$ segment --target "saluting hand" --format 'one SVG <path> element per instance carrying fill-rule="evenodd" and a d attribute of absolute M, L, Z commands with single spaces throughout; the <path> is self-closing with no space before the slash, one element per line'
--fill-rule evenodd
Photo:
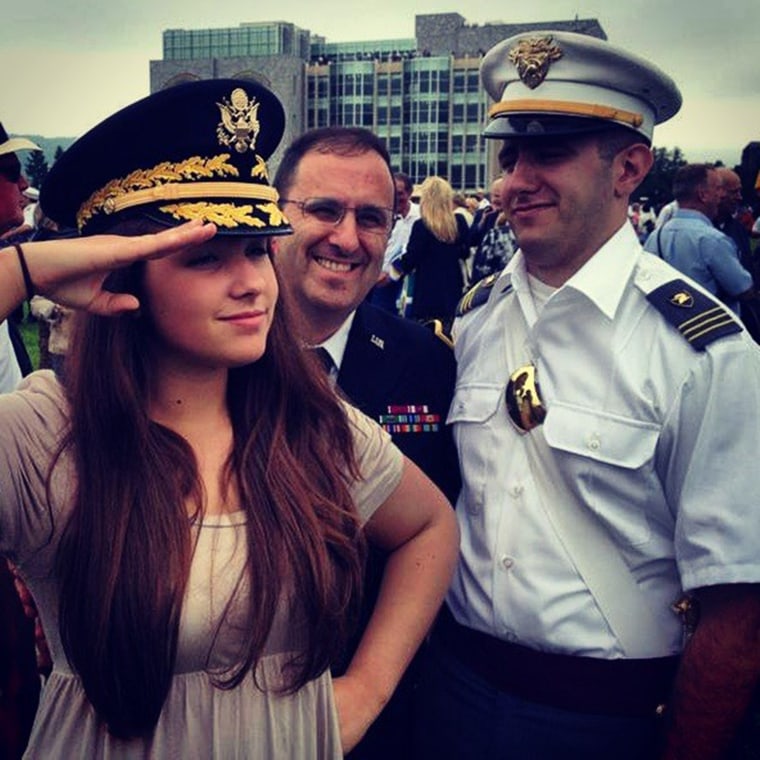
<path fill-rule="evenodd" d="M 138 299 L 132 294 L 110 292 L 103 289 L 103 283 L 110 272 L 138 261 L 159 258 L 208 241 L 216 232 L 216 226 L 196 220 L 157 233 L 131 237 L 115 235 L 103 235 L 32 242 L 23 245 L 23 253 L 36 294 L 44 295 L 59 304 L 107 316 L 135 310 L 140 306 Z M 15 266 L 15 272 L 8 287 L 0 287 L 0 317 L 18 305 L 5 303 L 18 293 L 19 285 L 23 280 L 16 252 L 11 248 L 6 248 L 0 256 L 3 272 L 10 273 Z M 10 288 L 16 288 L 11 296 Z"/>

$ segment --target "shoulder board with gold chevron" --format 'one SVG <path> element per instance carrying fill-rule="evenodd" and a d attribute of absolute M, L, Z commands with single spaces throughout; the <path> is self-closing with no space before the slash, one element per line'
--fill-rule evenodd
<path fill-rule="evenodd" d="M 431 329 L 435 337 L 442 341 L 448 348 L 453 349 L 454 345 L 452 338 L 445 330 L 443 322 L 439 319 L 432 319 L 422 322 L 423 325 Z"/>
<path fill-rule="evenodd" d="M 476 283 L 460 300 L 457 306 L 456 313 L 456 317 L 461 317 L 487 301 L 491 290 L 497 279 L 497 275 L 491 274 Z"/>
<path fill-rule="evenodd" d="M 675 279 L 660 286 L 647 294 L 647 298 L 669 323 L 676 327 L 689 344 L 696 350 L 702 351 L 713 341 L 724 336 L 741 332 L 743 328 L 727 308 L 698 291 L 681 279 Z"/>

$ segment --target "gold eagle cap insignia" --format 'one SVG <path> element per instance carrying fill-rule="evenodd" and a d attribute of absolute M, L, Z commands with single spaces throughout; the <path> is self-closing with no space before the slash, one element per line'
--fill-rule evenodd
<path fill-rule="evenodd" d="M 668 299 L 672 305 L 682 308 L 691 308 L 694 304 L 694 297 L 687 291 L 683 290 L 677 292 Z"/>
<path fill-rule="evenodd" d="M 516 66 L 519 77 L 524 84 L 531 89 L 538 87 L 544 80 L 549 70 L 551 63 L 560 59 L 563 55 L 561 48 L 554 42 L 551 36 L 544 37 L 533 37 L 521 40 L 509 53 L 509 60 Z"/>
<path fill-rule="evenodd" d="M 217 127 L 217 137 L 220 144 L 232 148 L 239 153 L 245 153 L 248 149 L 253 150 L 260 130 L 260 123 L 258 119 L 258 111 L 260 104 L 254 97 L 250 98 L 243 88 L 235 88 L 228 98 L 223 99 L 223 103 L 217 103 L 220 110 L 221 120 Z"/>

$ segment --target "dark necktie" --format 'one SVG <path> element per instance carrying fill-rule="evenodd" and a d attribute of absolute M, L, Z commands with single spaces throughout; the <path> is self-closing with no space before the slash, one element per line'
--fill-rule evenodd
<path fill-rule="evenodd" d="M 324 368 L 328 376 L 330 376 L 335 365 L 331 356 L 327 350 L 323 346 L 320 346 L 309 349 Z"/>

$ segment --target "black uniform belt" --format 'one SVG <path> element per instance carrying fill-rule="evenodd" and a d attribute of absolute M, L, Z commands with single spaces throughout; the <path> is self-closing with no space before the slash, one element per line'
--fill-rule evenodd
<path fill-rule="evenodd" d="M 675 656 L 643 659 L 606 659 L 541 652 L 524 646 L 504 641 L 457 623 L 448 609 L 444 605 L 433 633 L 432 640 L 451 652 L 457 659 L 497 689 L 537 703 L 584 713 L 636 716 L 655 715 L 669 699 L 679 659 Z"/>

